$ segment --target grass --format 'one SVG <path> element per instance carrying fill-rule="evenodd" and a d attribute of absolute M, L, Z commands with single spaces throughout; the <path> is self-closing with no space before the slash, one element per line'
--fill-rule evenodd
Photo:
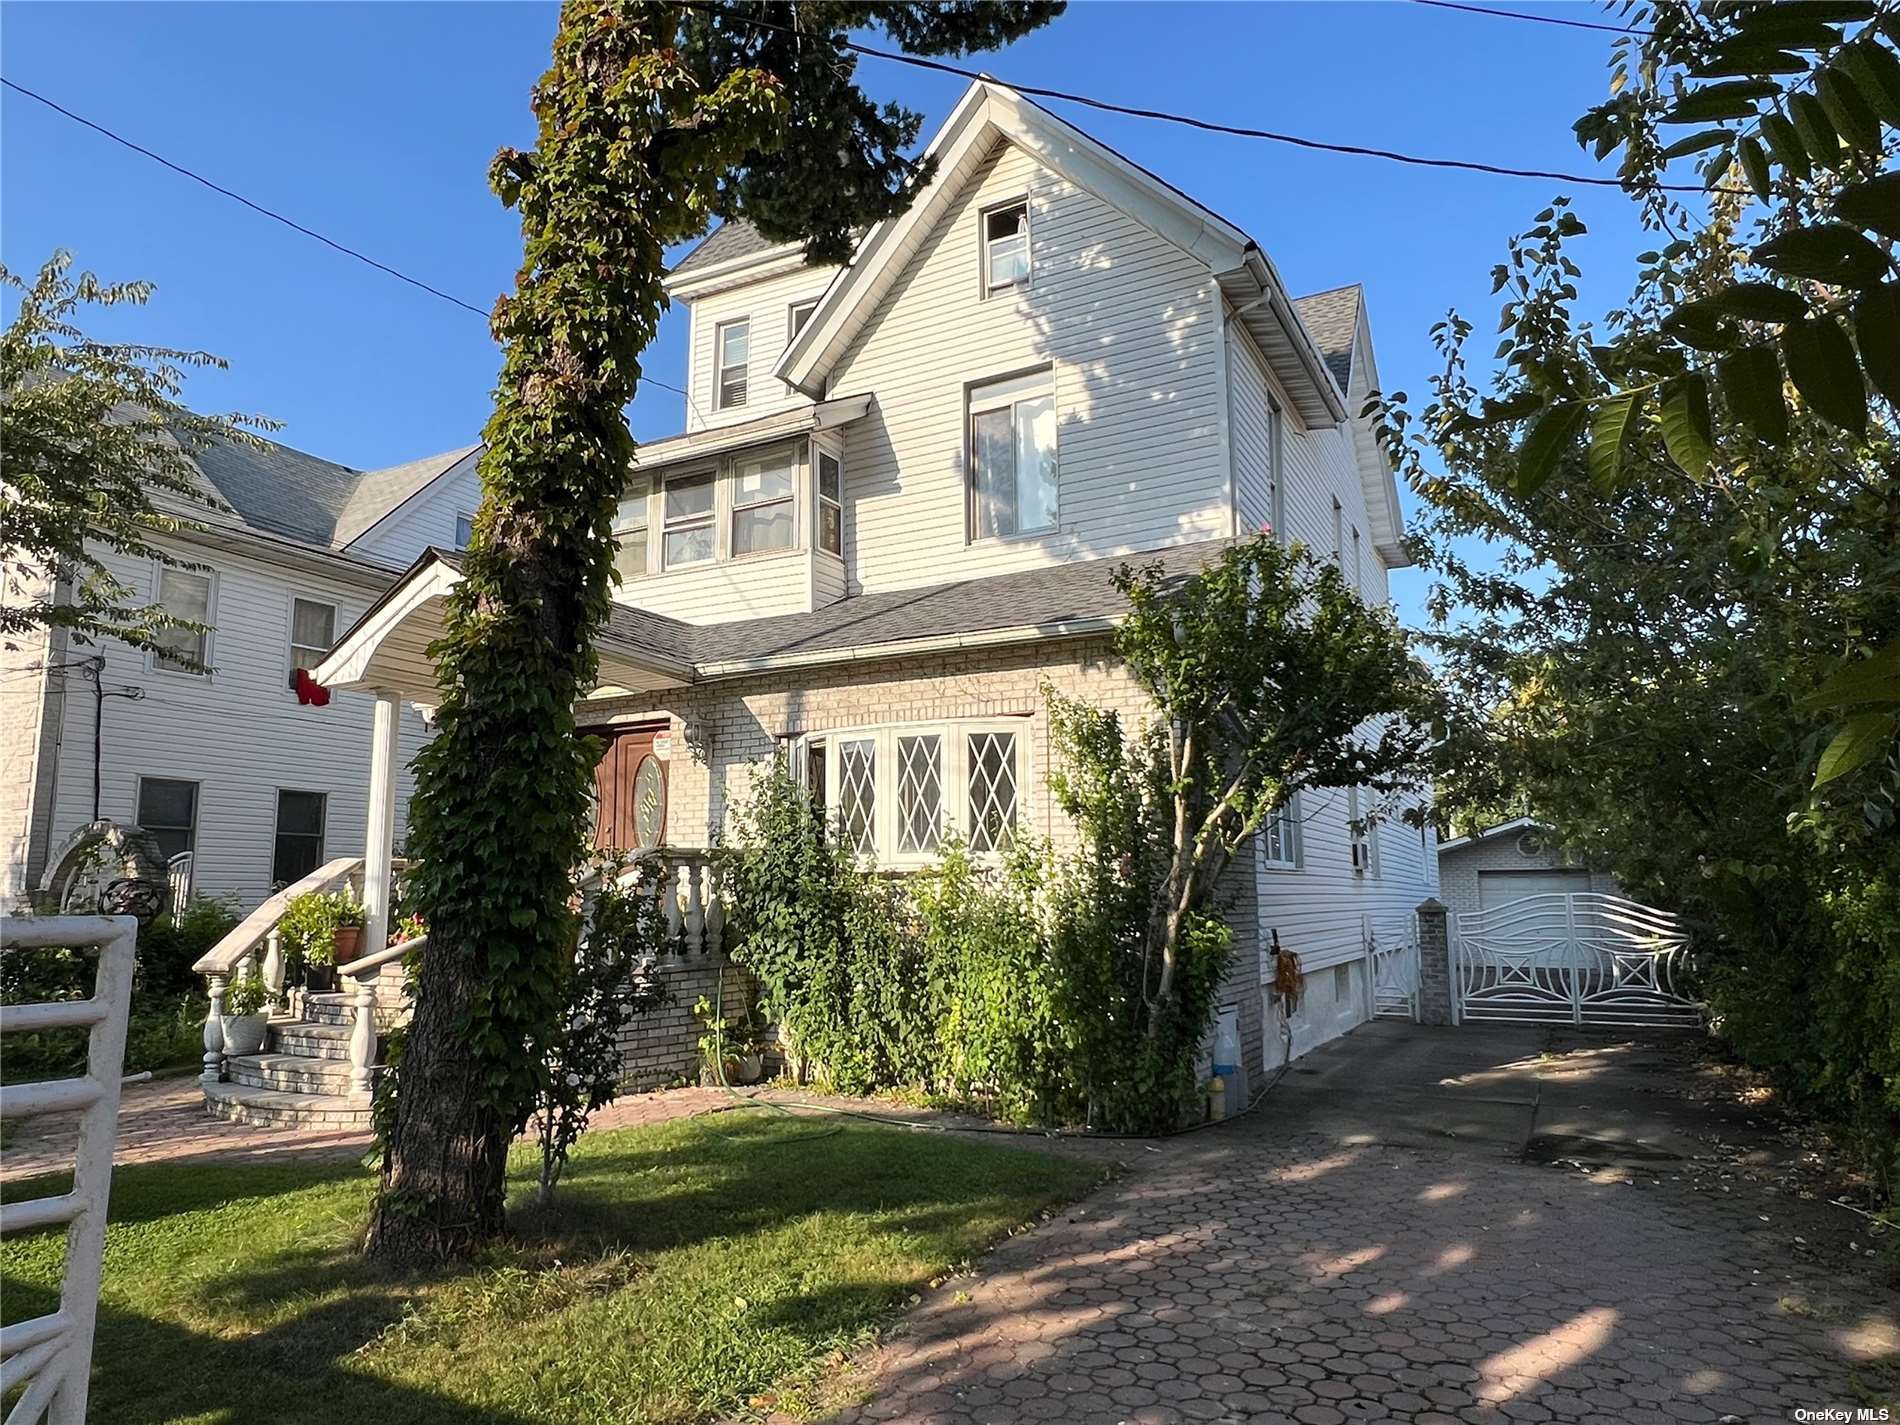
<path fill-rule="evenodd" d="M 512 1216 L 516 1241 L 472 1266 L 429 1276 L 391 1275 L 353 1254 L 370 1194 L 370 1177 L 354 1164 L 144 1165 L 115 1174 L 90 1416 L 124 1425 L 195 1422 L 493 1425 L 532 1421 L 683 1422 L 737 1410 L 762 1392 L 795 1410 L 833 1362 L 895 1318 L 923 1284 L 1096 1179 L 1095 1168 L 1045 1154 L 929 1135 L 744 1112 L 589 1136 L 579 1146 L 553 1213 Z M 52 1308 L 65 1238 L 49 1232 L 0 1245 L 0 1313 L 9 1322 Z M 527 1200 L 532 1160 L 517 1152 L 510 1186 Z"/>

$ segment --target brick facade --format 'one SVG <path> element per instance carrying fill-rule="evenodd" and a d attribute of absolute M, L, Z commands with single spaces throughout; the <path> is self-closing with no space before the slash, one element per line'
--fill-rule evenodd
<path fill-rule="evenodd" d="M 1116 709 L 1129 729 L 1153 715 L 1152 703 L 1102 638 L 1085 638 L 787 671 L 717 681 L 667 692 L 589 702 L 577 716 L 583 727 L 666 718 L 670 725 L 667 830 L 669 841 L 682 846 L 717 844 L 728 838 L 732 808 L 741 803 L 752 776 L 780 748 L 803 734 L 865 726 L 964 718 L 1023 719 L 1020 825 L 1059 844 L 1072 843 L 1073 830 L 1055 808 L 1045 783 L 1051 756 L 1044 688 Z M 1236 1007 L 1250 1085 L 1261 1082 L 1261 1010 L 1258 919 L 1252 875 L 1232 873 L 1221 884 L 1235 931 L 1235 956 L 1219 1002 Z M 694 994 L 682 996 L 688 1020 Z"/>

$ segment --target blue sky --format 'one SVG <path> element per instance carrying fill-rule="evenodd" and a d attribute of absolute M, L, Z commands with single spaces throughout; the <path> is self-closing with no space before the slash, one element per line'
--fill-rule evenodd
<path fill-rule="evenodd" d="M 517 226 L 485 188 L 485 167 L 498 146 L 532 142 L 527 92 L 545 65 L 557 13 L 552 4 L 11 4 L 5 7 L 0 72 L 162 154 L 484 309 L 509 283 L 520 253 Z M 262 413 L 284 423 L 276 438 L 355 467 L 382 466 L 472 441 L 484 420 L 498 359 L 482 320 L 313 243 L 8 91 L 0 101 L 0 261 L 30 271 L 58 246 L 102 277 L 156 281 L 152 306 L 91 322 L 92 335 L 204 349 L 227 358 L 231 371 L 193 379 L 193 405 Z M 1118 102 L 1354 143 L 1531 168 L 1592 171 L 1569 131 L 1574 118 L 1604 96 L 1610 35 L 1459 13 L 1391 0 L 1284 4 L 1077 4 L 1047 28 L 973 63 L 1002 79 L 1086 92 Z M 1420 169 L 1221 136 L 1051 104 L 1052 108 L 1239 224 L 1267 249 L 1295 294 L 1363 281 L 1385 387 L 1421 395 L 1433 364 L 1429 326 L 1455 306 L 1488 332 L 1497 312 L 1488 278 L 1509 234 L 1522 228 L 1562 185 Z M 1586 311 L 1621 298 L 1642 240 L 1632 206 L 1614 190 L 1579 190 L 1575 208 L 1592 230 L 1573 250 L 1586 267 Z M 927 134 L 961 92 L 962 81 L 866 58 L 858 75 L 867 91 L 925 112 Z M 634 434 L 649 439 L 681 428 L 681 398 L 651 389 L 634 406 Z M 682 384 L 684 318 L 673 313 L 648 361 L 657 378 Z M 1400 572 L 1393 589 L 1408 623 L 1422 619 L 1423 577 Z M 1600 6 L 1551 3 L 1547 13 L 1602 21 Z"/>

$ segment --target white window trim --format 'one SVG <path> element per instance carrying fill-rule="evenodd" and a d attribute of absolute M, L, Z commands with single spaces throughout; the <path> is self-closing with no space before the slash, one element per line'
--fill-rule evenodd
<path fill-rule="evenodd" d="M 1269 445 L 1269 517 L 1275 538 L 1282 546 L 1290 542 L 1286 528 L 1284 463 L 1285 431 L 1285 411 L 1270 389 L 1267 394 Z"/>
<path fill-rule="evenodd" d="M 802 488 L 808 475 L 815 480 L 815 466 L 810 457 L 809 441 L 772 446 L 736 453 L 724 461 L 715 485 L 715 510 L 723 506 L 724 542 L 717 558 L 725 562 L 746 562 L 771 559 L 798 553 L 804 545 L 800 537 L 805 510 Z M 793 543 L 784 547 L 738 552 L 734 536 L 738 514 L 742 511 L 788 501 L 792 504 Z M 739 499 L 737 469 L 742 460 L 760 458 L 782 451 L 791 451 L 794 467 L 791 494 L 742 504 Z M 719 496 L 719 485 L 727 487 L 730 497 L 722 502 Z"/>
<path fill-rule="evenodd" d="M 814 312 L 821 299 L 817 296 L 789 303 L 787 309 L 786 344 L 788 348 L 796 339 L 803 329 L 797 317 L 801 310 L 807 312 L 806 323 L 809 324 L 810 313 Z"/>
<path fill-rule="evenodd" d="M 718 466 L 680 469 L 668 472 L 656 482 L 660 519 L 658 526 L 659 549 L 657 561 L 649 552 L 649 570 L 657 562 L 661 572 L 700 569 L 722 563 L 727 552 L 721 529 L 721 471 Z M 666 514 L 665 491 L 668 484 L 710 476 L 712 499 L 708 511 L 674 521 Z M 683 531 L 708 526 L 713 532 L 713 550 L 708 558 L 674 565 L 668 558 L 666 550 L 667 535 L 677 529 Z M 650 507 L 649 540 L 653 538 Z"/>
<path fill-rule="evenodd" d="M 713 378 L 712 403 L 715 411 L 745 409 L 750 403 L 751 382 L 750 377 L 750 316 L 747 314 L 716 323 L 713 335 Z M 747 327 L 747 360 L 744 364 L 746 387 L 746 398 L 736 403 L 728 403 L 724 398 L 724 337 L 729 330 L 741 326 Z"/>
<path fill-rule="evenodd" d="M 1277 821 L 1281 824 L 1281 853 L 1277 858 L 1271 850 L 1265 826 L 1259 834 L 1261 868 L 1272 871 L 1298 871 L 1302 864 L 1300 827 L 1301 805 L 1300 794 L 1296 791 L 1268 822 Z"/>
<path fill-rule="evenodd" d="M 620 536 L 636 528 L 644 528 L 646 535 L 646 564 L 642 570 L 632 575 L 622 574 L 623 581 L 650 577 L 655 571 L 658 551 L 663 545 L 663 505 L 661 510 L 662 520 L 655 522 L 655 499 L 662 482 L 651 476 L 639 476 L 629 482 L 617 504 L 611 532 L 615 540 L 617 565 Z M 632 486 L 643 480 L 647 487 L 643 500 L 646 507 L 645 526 L 636 526 L 622 521 L 619 516 L 619 507 L 633 502 Z M 656 540 L 656 531 L 661 535 Z"/>
<path fill-rule="evenodd" d="M 1336 568 L 1343 572 L 1343 533 L 1344 529 L 1343 510 L 1340 502 L 1336 496 L 1331 500 L 1331 524 L 1332 558 Z"/>
<path fill-rule="evenodd" d="M 832 559 L 843 560 L 844 529 L 842 495 L 844 472 L 842 455 L 813 444 L 809 456 L 812 499 L 810 545 L 813 551 Z M 822 516 L 826 505 L 836 509 L 838 517 L 839 547 L 836 551 L 825 548 L 822 539 Z M 822 461 L 829 458 L 838 468 L 838 499 L 834 500 L 823 494 L 821 482 Z"/>
<path fill-rule="evenodd" d="M 134 795 L 131 816 L 133 825 L 143 825 L 138 816 L 143 797 L 143 785 L 147 780 L 174 782 L 194 786 L 193 807 L 193 817 L 189 833 L 189 843 L 187 850 L 195 854 L 197 847 L 197 834 L 202 825 L 204 808 L 204 782 L 200 779 L 185 777 L 167 777 L 140 773 L 135 775 Z M 176 828 L 163 828 L 170 831 Z"/>
<path fill-rule="evenodd" d="M 1046 539 L 1061 532 L 1061 406 L 1057 403 L 1053 366 L 1044 366 L 969 382 L 964 389 L 964 493 L 966 546 L 991 546 Z M 1050 523 L 1008 534 L 979 534 L 977 530 L 977 486 L 975 420 L 980 413 L 1003 409 L 1012 409 L 1026 399 L 1035 399 L 1046 391 L 1055 417 L 1056 439 L 1055 502 Z"/>
<path fill-rule="evenodd" d="M 296 654 L 297 649 L 304 646 L 295 643 L 296 627 L 296 606 L 300 602 L 328 607 L 332 615 L 332 650 L 344 626 L 341 607 L 333 600 L 292 591 L 286 599 L 287 633 L 285 652 L 284 682 L 287 693 L 296 669 L 300 666 L 315 668 L 316 664 L 299 665 Z"/>
<path fill-rule="evenodd" d="M 1347 787 L 1346 827 L 1351 871 L 1357 875 L 1379 880 L 1381 874 L 1379 860 L 1376 821 L 1369 821 L 1362 832 L 1354 833 L 1353 823 L 1370 816 L 1369 795 L 1357 784 Z M 1356 851 L 1357 847 L 1364 847 L 1363 854 Z"/>
<path fill-rule="evenodd" d="M 1029 290 L 1033 286 L 1035 265 L 1033 255 L 1033 218 L 1027 192 L 980 207 L 978 215 L 978 231 L 979 293 L 984 300 L 998 293 Z M 991 215 L 1017 207 L 1023 210 L 1023 237 L 1025 264 L 1025 275 L 1021 280 L 998 284 L 991 283 L 990 242 L 988 235 L 988 223 Z"/>
<path fill-rule="evenodd" d="M 268 858 L 266 864 L 266 885 L 275 884 L 276 844 L 281 828 L 282 795 L 287 792 L 318 797 L 322 808 L 321 826 L 317 836 L 317 866 L 323 866 L 329 830 L 328 813 L 328 791 L 302 787 L 276 787 L 273 799 L 273 832 L 268 847 Z"/>
<path fill-rule="evenodd" d="M 968 739 L 983 732 L 1013 734 L 1016 750 L 1014 823 L 1019 835 L 1029 830 L 1030 792 L 1034 779 L 1030 715 L 950 719 L 821 729 L 800 735 L 793 743 L 793 766 L 800 785 L 805 785 L 807 752 L 812 743 L 869 740 L 877 744 L 874 819 L 874 851 L 867 859 L 882 869 L 917 870 L 936 862 L 945 840 L 969 841 Z M 945 814 L 937 849 L 900 853 L 896 850 L 898 769 L 897 739 L 922 734 L 942 737 L 942 804 Z M 824 818 L 828 828 L 837 825 L 840 809 L 841 759 L 834 750 L 827 750 Z M 981 863 L 1000 862 L 1002 851 L 969 853 Z"/>
<path fill-rule="evenodd" d="M 457 551 L 467 549 L 472 541 L 473 526 L 475 518 L 474 512 L 459 510 L 455 512 L 452 530 L 452 540 L 457 541 L 453 546 Z M 467 521 L 470 527 L 470 540 L 466 542 L 460 542 L 460 529 L 462 521 Z"/>
<path fill-rule="evenodd" d="M 153 603 L 162 605 L 162 580 L 167 569 L 187 577 L 202 577 L 208 581 L 206 623 L 207 630 L 204 636 L 203 671 L 196 671 L 167 664 L 155 648 L 146 652 L 146 670 L 158 675 L 191 680 L 195 682 L 208 681 L 214 677 L 218 603 L 220 590 L 220 579 L 217 569 L 195 570 L 169 566 L 160 560 L 154 560 L 152 579 Z"/>

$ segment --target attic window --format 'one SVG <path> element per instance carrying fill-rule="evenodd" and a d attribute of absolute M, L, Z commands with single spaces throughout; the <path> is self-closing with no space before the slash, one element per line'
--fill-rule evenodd
<path fill-rule="evenodd" d="M 1027 285 L 1030 273 L 1030 257 L 1027 202 L 1017 202 L 983 213 L 985 290 L 989 292 L 1014 286 Z"/>
<path fill-rule="evenodd" d="M 742 319 L 719 325 L 716 331 L 716 407 L 723 410 L 743 407 L 747 400 L 747 380 L 749 357 L 749 320 Z"/>

